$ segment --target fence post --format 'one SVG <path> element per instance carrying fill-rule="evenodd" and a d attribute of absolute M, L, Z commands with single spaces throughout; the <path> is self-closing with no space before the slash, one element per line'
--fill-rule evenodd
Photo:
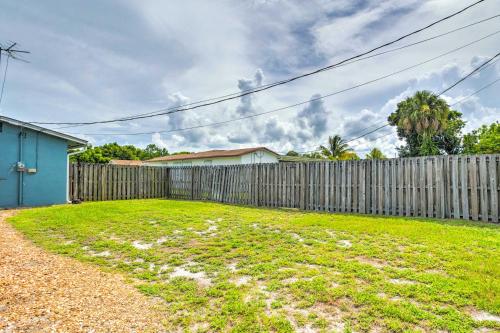
<path fill-rule="evenodd" d="M 191 179 L 190 184 L 191 189 L 190 193 L 191 199 L 192 201 L 194 198 L 194 176 L 196 167 L 192 167 L 190 170 Z"/>
<path fill-rule="evenodd" d="M 491 207 L 490 205 L 491 212 L 491 216 L 492 222 L 499 222 L 498 192 L 497 169 L 497 156 L 493 155 L 489 155 L 489 175 L 490 187 Z"/>

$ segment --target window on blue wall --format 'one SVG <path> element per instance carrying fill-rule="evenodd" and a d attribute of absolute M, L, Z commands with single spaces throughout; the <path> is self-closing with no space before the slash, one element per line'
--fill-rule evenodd
<path fill-rule="evenodd" d="M 3 124 L 4 123 L 0 122 L 0 134 L 3 130 Z"/>

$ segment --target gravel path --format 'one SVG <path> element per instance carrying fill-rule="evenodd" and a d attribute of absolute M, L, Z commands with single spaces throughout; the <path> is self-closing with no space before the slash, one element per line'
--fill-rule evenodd
<path fill-rule="evenodd" d="M 0 211 L 0 332 L 156 332 L 161 331 L 159 311 L 155 307 L 153 302 L 139 292 L 132 286 L 126 283 L 120 275 L 102 272 L 98 269 L 70 258 L 55 255 L 38 248 L 3 220 L 16 212 L 10 211 Z"/>

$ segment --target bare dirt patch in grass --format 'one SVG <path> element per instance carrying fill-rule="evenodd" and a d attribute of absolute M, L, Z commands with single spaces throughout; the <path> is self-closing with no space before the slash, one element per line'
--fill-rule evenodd
<path fill-rule="evenodd" d="M 237 286 L 240 286 L 248 284 L 251 281 L 252 277 L 250 276 L 239 276 L 241 277 L 234 278 L 230 280 L 233 283 Z"/>
<path fill-rule="evenodd" d="M 413 285 L 417 283 L 418 282 L 410 280 L 404 279 L 389 279 L 389 282 L 398 285 Z"/>
<path fill-rule="evenodd" d="M 104 250 L 106 251 L 99 252 L 89 251 L 89 252 L 91 256 L 100 257 L 110 257 L 112 255 L 110 251 L 108 250 Z"/>
<path fill-rule="evenodd" d="M 343 332 L 345 328 L 344 319 L 343 321 L 342 312 L 337 306 L 329 306 L 322 304 L 317 304 L 311 307 L 302 309 L 289 305 L 284 306 L 282 310 L 286 312 L 286 317 L 290 320 L 296 332 Z M 305 318 L 315 318 L 314 322 L 306 324 L 300 323 L 297 319 L 298 317 L 302 319 Z"/>
<path fill-rule="evenodd" d="M 182 277 L 195 280 L 200 286 L 204 286 L 205 287 L 210 285 L 211 281 L 208 277 L 207 279 L 205 272 L 198 272 L 194 273 L 189 271 L 182 267 L 175 267 L 174 270 L 170 275 L 171 278 Z"/>
<path fill-rule="evenodd" d="M 295 233 L 291 233 L 292 238 L 293 238 L 299 242 L 302 242 L 300 243 L 304 242 L 304 239 L 302 237 Z"/>
<path fill-rule="evenodd" d="M 296 282 L 300 280 L 296 277 L 292 277 L 282 280 L 282 283 L 285 284 L 291 284 Z"/>
<path fill-rule="evenodd" d="M 352 246 L 352 242 L 349 240 L 339 240 L 337 243 L 338 246 L 345 248 L 351 248 Z"/>
<path fill-rule="evenodd" d="M 495 315 L 485 311 L 472 310 L 471 313 L 472 318 L 477 321 L 488 321 L 499 322 L 500 324 L 500 316 Z"/>
<path fill-rule="evenodd" d="M 158 269 L 158 273 L 162 273 L 167 271 L 169 270 L 169 266 L 167 265 L 161 265 Z"/>
<path fill-rule="evenodd" d="M 132 246 L 136 248 L 137 249 L 141 250 L 145 250 L 149 249 L 154 245 L 151 243 L 144 243 L 138 240 L 136 240 L 132 242 Z"/>
<path fill-rule="evenodd" d="M 472 331 L 474 333 L 496 333 L 499 331 L 490 328 L 484 327 L 479 327 L 481 328 L 477 328 Z"/>
<path fill-rule="evenodd" d="M 214 221 L 208 220 L 211 221 L 211 222 L 206 230 L 199 231 L 195 231 L 194 233 L 201 236 L 207 236 L 212 237 L 216 236 L 216 233 L 214 233 L 218 230 L 218 226 L 213 224 L 216 222 Z"/>
<path fill-rule="evenodd" d="M 170 237 L 166 236 L 165 236 L 158 238 L 156 241 L 156 243 L 160 245 L 170 240 Z"/>
<path fill-rule="evenodd" d="M 238 263 L 236 262 L 232 262 L 227 265 L 227 268 L 229 271 L 234 273 L 235 272 L 239 269 L 237 269 L 237 265 Z"/>
<path fill-rule="evenodd" d="M 383 261 L 377 259 L 365 257 L 356 257 L 356 260 L 364 264 L 366 264 L 374 267 L 380 269 L 387 266 L 387 263 Z"/>

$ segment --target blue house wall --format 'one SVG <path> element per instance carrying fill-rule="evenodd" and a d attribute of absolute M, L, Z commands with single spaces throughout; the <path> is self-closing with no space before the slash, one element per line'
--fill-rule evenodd
<path fill-rule="evenodd" d="M 66 203 L 67 179 L 67 157 L 68 141 L 62 138 L 3 122 L 0 129 L 0 208 L 8 208 L 26 206 L 36 206 Z M 23 172 L 18 171 L 18 162 L 22 162 L 25 167 Z"/>

